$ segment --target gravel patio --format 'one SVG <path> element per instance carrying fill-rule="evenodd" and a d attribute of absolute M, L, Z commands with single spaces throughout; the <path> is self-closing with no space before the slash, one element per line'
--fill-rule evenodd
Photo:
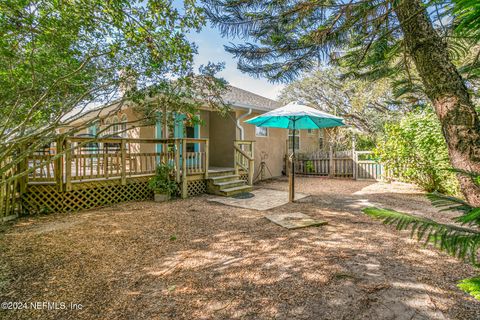
<path fill-rule="evenodd" d="M 297 191 L 312 195 L 295 203 L 264 211 L 236 208 L 208 201 L 208 195 L 164 203 L 145 202 L 129 203 L 73 214 L 55 214 L 22 219 L 4 227 L 0 234 L 0 301 L 41 302 L 60 302 L 82 304 L 81 310 L 0 310 L 0 318 L 8 319 L 480 319 L 480 303 L 458 289 L 455 284 L 461 279 L 477 275 L 474 268 L 431 248 L 425 248 L 408 237 L 409 232 L 398 232 L 362 214 L 361 207 L 375 205 L 425 215 L 440 221 L 449 221 L 447 213 L 439 213 L 417 189 L 407 184 L 313 178 L 297 178 Z M 263 216 L 270 213 L 299 211 L 328 222 L 326 226 L 288 230 L 270 222 Z M 257 187 L 287 190 L 287 180 L 281 179 L 263 183 Z"/>

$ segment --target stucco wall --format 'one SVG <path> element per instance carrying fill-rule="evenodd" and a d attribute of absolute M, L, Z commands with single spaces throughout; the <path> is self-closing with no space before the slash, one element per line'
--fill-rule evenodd
<path fill-rule="evenodd" d="M 225 167 L 233 167 L 233 144 L 236 137 L 236 128 L 234 120 L 235 118 L 235 112 L 230 112 L 230 116 L 228 115 L 223 116 L 216 112 L 210 112 L 209 119 L 209 132 L 210 154 L 210 166 Z"/>
<path fill-rule="evenodd" d="M 284 164 L 285 146 L 285 142 L 287 138 L 287 129 L 269 128 L 267 137 L 257 137 L 255 134 L 255 126 L 245 123 L 246 120 L 258 115 L 258 113 L 253 113 L 253 114 L 242 120 L 241 123 L 245 130 L 245 140 L 255 140 L 255 149 L 254 153 L 255 161 L 255 178 L 258 174 L 261 167 L 262 157 L 269 170 L 266 170 L 265 174 L 265 178 L 276 177 L 281 176 Z M 246 112 L 238 111 L 238 117 Z M 239 133 L 238 134 L 238 138 L 240 138 Z"/>

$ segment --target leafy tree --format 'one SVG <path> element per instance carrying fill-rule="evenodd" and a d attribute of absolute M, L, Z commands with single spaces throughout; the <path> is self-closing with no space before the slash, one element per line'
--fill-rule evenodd
<path fill-rule="evenodd" d="M 454 195 L 458 192 L 458 184 L 455 178 L 455 174 L 447 170 L 450 166 L 449 164 L 447 148 L 441 132 L 440 123 L 431 109 L 427 108 L 413 112 L 405 116 L 398 122 L 393 122 L 386 124 L 384 135 L 377 142 L 376 154 L 385 166 L 386 170 L 392 172 L 394 176 L 408 182 L 413 182 L 429 192 L 436 191 L 447 194 Z"/>
<path fill-rule="evenodd" d="M 175 7 L 171 1 L 159 0 L 134 1 L 128 0 L 107 1 L 103 0 L 48 1 L 28 0 L 0 0 L 0 175 L 9 170 L 33 151 L 55 140 L 59 134 L 58 128 L 66 129 L 65 135 L 73 134 L 82 128 L 70 126 L 83 111 L 94 115 L 83 126 L 92 124 L 105 106 L 116 105 L 115 112 L 126 103 L 133 102 L 151 112 L 145 112 L 145 117 L 151 117 L 160 109 L 159 104 L 166 99 L 176 102 L 175 109 L 190 112 L 197 106 L 195 101 L 191 102 L 188 98 L 208 98 L 212 103 L 226 83 L 215 78 L 213 74 L 220 66 L 210 65 L 201 70 L 202 76 L 195 76 L 193 69 L 193 57 L 196 52 L 195 44 L 187 40 L 186 33 L 200 29 L 205 23 L 203 10 L 190 0 L 183 1 L 183 8 Z M 19 145 L 24 149 L 18 153 Z"/>
<path fill-rule="evenodd" d="M 337 0 L 293 1 L 204 0 L 210 20 L 218 27 L 224 36 L 237 36 L 254 40 L 244 44 L 227 46 L 226 50 L 239 59 L 238 67 L 243 71 L 255 75 L 262 75 L 274 81 L 287 81 L 315 68 L 321 59 L 329 59 L 350 68 L 353 74 L 361 74 L 373 78 L 386 77 L 397 78 L 400 72 L 407 75 L 399 78 L 407 78 L 412 90 L 418 82 L 433 106 L 440 122 L 447 145 L 452 166 L 457 169 L 480 171 L 480 121 L 471 99 L 469 89 L 452 60 L 451 53 L 460 47 L 467 51 L 472 50 L 478 42 L 476 38 L 465 37 L 478 31 L 478 19 L 472 24 L 464 24 L 462 30 L 463 41 L 446 41 L 452 34 L 452 28 L 457 22 L 451 6 L 452 2 L 445 0 L 434 1 L 408 0 L 390 1 L 384 0 L 351 1 Z M 462 191 L 470 203 L 480 206 L 480 188 L 465 177 L 459 176 Z M 468 2 L 469 8 L 466 13 L 470 16 L 475 15 L 475 1 L 455 0 L 453 8 L 455 12 L 462 12 L 462 7 Z M 452 19 L 444 19 L 445 14 Z"/>
<path fill-rule="evenodd" d="M 394 101 L 391 91 L 390 83 L 385 79 L 374 82 L 361 79 L 356 79 L 346 78 L 342 76 L 345 72 L 342 68 L 334 67 L 323 67 L 308 74 L 300 79 L 293 82 L 283 89 L 280 95 L 280 100 L 286 103 L 297 100 L 304 101 L 310 105 L 321 110 L 344 117 L 349 124 L 354 126 L 364 133 L 369 134 L 375 134 L 381 131 L 385 122 L 396 118 L 399 112 L 405 110 L 405 106 L 398 102 Z"/>

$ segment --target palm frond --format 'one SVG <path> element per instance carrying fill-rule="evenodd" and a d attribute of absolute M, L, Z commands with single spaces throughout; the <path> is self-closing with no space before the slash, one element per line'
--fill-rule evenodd
<path fill-rule="evenodd" d="M 370 216 L 381 220 L 388 225 L 395 225 L 397 230 L 411 230 L 411 236 L 419 241 L 423 241 L 427 244 L 430 243 L 453 256 L 466 260 L 477 266 L 477 254 L 480 243 L 480 232 L 474 230 L 453 225 L 439 223 L 430 219 L 425 218 L 391 210 L 370 207 L 364 209 L 363 212 Z"/>
<path fill-rule="evenodd" d="M 441 194 L 437 192 L 427 194 L 427 197 L 435 207 L 442 207 L 441 211 L 459 211 L 465 213 L 471 212 L 472 208 L 468 203 L 458 198 Z"/>

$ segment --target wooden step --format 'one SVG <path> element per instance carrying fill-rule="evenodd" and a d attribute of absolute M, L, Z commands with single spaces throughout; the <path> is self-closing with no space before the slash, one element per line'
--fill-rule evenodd
<path fill-rule="evenodd" d="M 230 174 L 232 175 L 215 176 L 213 177 L 209 176 L 209 180 L 216 184 L 217 183 L 223 182 L 227 181 L 238 180 L 239 176 L 240 175 Z"/>
<path fill-rule="evenodd" d="M 235 179 L 237 180 L 231 180 L 220 182 L 213 182 L 213 184 L 221 188 L 219 189 L 222 190 L 225 188 L 229 188 L 243 185 L 247 184 L 245 180 L 241 180 Z"/>
<path fill-rule="evenodd" d="M 252 191 L 253 187 L 248 185 L 242 185 L 244 186 L 239 186 L 235 187 L 222 189 L 220 192 L 221 195 L 226 196 L 232 196 L 241 193 L 248 192 Z"/>
<path fill-rule="evenodd" d="M 226 168 L 224 169 L 217 169 L 209 170 L 208 175 L 209 177 L 213 178 L 221 176 L 233 175 L 235 174 L 235 170 L 230 168 Z"/>

